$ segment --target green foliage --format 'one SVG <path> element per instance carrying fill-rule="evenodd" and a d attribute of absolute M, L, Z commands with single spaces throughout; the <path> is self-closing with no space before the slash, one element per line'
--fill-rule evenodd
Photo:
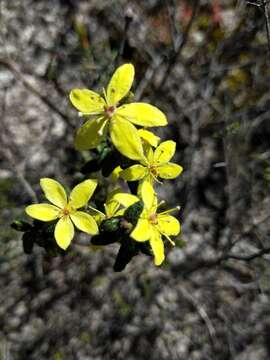
<path fill-rule="evenodd" d="M 55 241 L 54 236 L 55 221 L 43 223 L 42 221 L 34 220 L 33 225 L 21 220 L 15 220 L 11 225 L 12 228 L 17 231 L 24 232 L 22 239 L 23 245 L 23 249 L 26 254 L 31 254 L 35 245 L 36 245 L 44 249 L 47 255 L 51 257 L 55 257 L 59 255 L 64 253 L 62 249 L 59 247 Z"/>

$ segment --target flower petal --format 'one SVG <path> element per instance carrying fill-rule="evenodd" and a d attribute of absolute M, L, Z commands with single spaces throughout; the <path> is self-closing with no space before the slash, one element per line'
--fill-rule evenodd
<path fill-rule="evenodd" d="M 80 183 L 74 187 L 70 194 L 69 203 L 73 208 L 77 209 L 82 207 L 86 205 L 93 194 L 97 186 L 97 180 L 93 179 L 89 179 Z"/>
<path fill-rule="evenodd" d="M 127 95 L 132 85 L 134 77 L 134 72 L 135 74 L 134 68 L 132 64 L 124 64 L 116 69 L 108 85 L 106 94 L 108 105 L 114 105 L 118 103 L 125 95 Z"/>
<path fill-rule="evenodd" d="M 120 172 L 119 176 L 125 180 L 128 181 L 135 181 L 139 180 L 143 178 L 147 175 L 147 168 L 141 165 L 134 165 Z"/>
<path fill-rule="evenodd" d="M 105 138 L 106 132 L 106 127 L 107 120 L 103 118 L 97 118 L 95 119 L 91 119 L 84 123 L 82 127 L 78 129 L 75 139 L 75 141 L 74 145 L 77 150 L 81 151 L 90 149 L 94 148 Z"/>
<path fill-rule="evenodd" d="M 137 196 L 130 194 L 123 193 L 119 193 L 115 195 L 114 195 L 113 199 L 117 201 L 119 203 L 125 207 L 128 207 L 132 205 L 140 200 Z"/>
<path fill-rule="evenodd" d="M 148 127 L 157 126 L 163 126 L 167 125 L 167 120 L 165 115 L 157 108 L 149 104 L 145 103 L 132 103 L 123 105 L 117 110 L 117 114 L 122 117 L 131 122 L 137 125 Z"/>
<path fill-rule="evenodd" d="M 141 138 L 148 144 L 156 148 L 160 140 L 160 137 L 157 136 L 151 132 L 147 130 L 143 129 L 139 129 L 138 132 Z"/>
<path fill-rule="evenodd" d="M 158 231 L 156 230 L 154 230 L 152 235 L 150 239 L 150 244 L 153 251 L 155 260 L 154 261 L 156 266 L 157 266 L 161 265 L 165 258 L 164 251 L 164 244 Z"/>
<path fill-rule="evenodd" d="M 180 175 L 182 173 L 183 169 L 182 167 L 177 164 L 171 163 L 166 163 L 168 164 L 163 164 L 157 167 L 158 176 L 164 179 L 173 179 Z"/>
<path fill-rule="evenodd" d="M 154 158 L 153 160 L 155 164 L 160 164 L 167 163 L 173 156 L 175 152 L 176 147 L 176 143 L 174 141 L 170 140 L 167 141 L 163 142 L 156 148 L 156 149 L 154 153 Z"/>
<path fill-rule="evenodd" d="M 158 227 L 160 230 L 160 232 L 169 236 L 175 236 L 179 234 L 180 232 L 180 224 L 178 220 L 174 217 L 170 215 L 158 215 Z"/>
<path fill-rule="evenodd" d="M 157 197 L 152 185 L 151 184 L 150 182 L 146 181 L 144 181 L 141 186 L 140 189 L 140 194 L 143 201 L 147 210 L 152 212 L 154 214 L 157 206 Z"/>
<path fill-rule="evenodd" d="M 57 223 L 55 228 L 54 235 L 57 243 L 59 247 L 65 250 L 66 250 L 74 236 L 74 227 L 69 217 L 70 216 L 63 216 Z"/>
<path fill-rule="evenodd" d="M 100 113 L 104 111 L 105 102 L 104 100 L 100 95 L 93 91 L 86 89 L 73 89 L 70 93 L 70 100 L 74 107 L 82 113 L 85 114 L 95 114 Z"/>
<path fill-rule="evenodd" d="M 110 131 L 111 139 L 114 145 L 119 152 L 128 158 L 136 160 L 144 159 L 143 147 L 137 130 L 132 124 L 127 121 L 117 117 L 114 117 L 114 119 L 110 121 Z"/>
<path fill-rule="evenodd" d="M 130 235 L 134 240 L 143 242 L 149 240 L 149 239 L 151 235 L 151 226 L 149 223 L 148 219 L 141 219 L 141 217 L 138 221 L 136 226 Z"/>
<path fill-rule="evenodd" d="M 107 203 L 113 200 L 115 195 L 121 193 L 122 191 L 123 190 L 119 187 L 117 188 L 116 188 L 108 193 L 106 200 L 106 204 Z M 121 168 L 120 172 L 122 170 Z"/>
<path fill-rule="evenodd" d="M 67 202 L 67 198 L 66 193 L 63 187 L 60 183 L 53 179 L 49 178 L 41 178 L 40 181 L 40 185 L 44 193 L 46 198 L 52 203 L 62 209 L 66 206 Z"/>
<path fill-rule="evenodd" d="M 45 221 L 49 221 L 57 219 L 59 216 L 60 209 L 54 205 L 43 203 L 39 204 L 35 204 L 27 206 L 25 210 L 27 214 L 28 215 L 33 218 L 38 220 Z"/>
<path fill-rule="evenodd" d="M 116 214 L 118 209 L 119 209 L 120 205 L 121 204 L 117 201 L 115 200 L 111 200 L 108 202 L 105 203 L 107 204 L 104 204 L 106 215 L 108 218 L 112 217 Z"/>
<path fill-rule="evenodd" d="M 96 222 L 92 216 L 84 212 L 78 211 L 77 211 L 69 216 L 71 217 L 71 218 L 76 227 L 80 230 L 89 234 L 94 235 L 98 234 L 98 227 Z"/>
<path fill-rule="evenodd" d="M 145 149 L 145 154 L 147 161 L 146 165 L 153 164 L 154 152 L 151 146 L 147 146 Z"/>
<path fill-rule="evenodd" d="M 122 170 L 121 166 L 117 166 L 112 172 L 110 175 L 110 178 L 113 183 L 117 182 L 119 178 L 119 175 Z"/>

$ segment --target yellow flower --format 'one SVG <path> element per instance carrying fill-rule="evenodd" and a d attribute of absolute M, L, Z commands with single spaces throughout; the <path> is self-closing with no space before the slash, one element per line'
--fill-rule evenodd
<path fill-rule="evenodd" d="M 59 220 L 56 224 L 54 234 L 57 243 L 62 249 L 66 250 L 74 236 L 74 228 L 73 224 L 80 230 L 89 234 L 94 235 L 98 233 L 98 227 L 92 216 L 77 209 L 84 207 L 88 202 L 96 188 L 97 184 L 97 180 L 85 180 L 73 188 L 68 199 L 65 191 L 61 184 L 54 180 L 49 178 L 41 178 L 40 184 L 45 196 L 52 204 L 42 203 L 27 206 L 25 210 L 29 216 L 35 219 L 43 221 L 51 221 L 59 218 Z"/>
<path fill-rule="evenodd" d="M 167 124 L 166 116 L 157 108 L 147 103 L 137 103 L 125 104 L 118 107 L 118 102 L 127 95 L 132 85 L 134 77 L 134 68 L 132 64 L 124 64 L 117 69 L 113 75 L 110 81 L 106 91 L 104 89 L 104 98 L 92 90 L 84 89 L 73 89 L 70 94 L 70 99 L 74 107 L 79 110 L 79 114 L 93 116 L 93 119 L 89 120 L 78 130 L 75 141 L 75 147 L 79 150 L 86 150 L 94 148 L 104 139 L 108 129 L 112 141 L 117 150 L 125 156 L 134 160 L 140 159 L 144 157 L 142 144 L 137 130 L 133 124 L 145 127 L 159 126 L 163 126 Z"/>
<path fill-rule="evenodd" d="M 135 240 L 139 242 L 149 241 L 155 258 L 155 265 L 160 265 L 163 261 L 165 257 L 164 254 L 164 244 L 162 240 L 162 235 L 169 240 L 171 244 L 175 245 L 169 236 L 177 236 L 180 232 L 180 223 L 176 218 L 168 214 L 173 211 L 179 209 L 179 207 L 159 213 L 157 213 L 158 206 L 156 194 L 151 184 L 145 181 L 142 185 L 140 191 L 140 195 L 144 204 L 144 210 L 140 216 L 136 226 L 130 235 Z M 128 194 L 117 194 L 114 198 L 125 206 L 129 206 L 139 200 L 136 196 Z"/>
<path fill-rule="evenodd" d="M 102 211 L 89 207 L 92 210 L 96 213 L 94 217 L 98 224 L 99 224 L 104 220 L 110 219 L 114 217 L 120 216 L 124 214 L 125 209 L 121 208 L 120 210 L 121 205 L 119 202 L 114 199 L 114 196 L 119 193 L 121 193 L 121 189 L 117 188 L 109 193 L 106 199 L 106 203 L 104 204 L 104 208 L 105 212 L 103 213 Z"/>
<path fill-rule="evenodd" d="M 132 166 L 120 172 L 118 175 L 127 181 L 133 181 L 144 180 L 148 181 L 152 184 L 158 178 L 167 179 L 171 179 L 175 178 L 181 174 L 183 168 L 177 164 L 169 162 L 175 153 L 175 149 L 176 145 L 174 141 L 170 140 L 163 142 L 153 151 L 151 147 L 148 147 L 146 153 L 146 157 L 140 159 L 140 163 Z"/>

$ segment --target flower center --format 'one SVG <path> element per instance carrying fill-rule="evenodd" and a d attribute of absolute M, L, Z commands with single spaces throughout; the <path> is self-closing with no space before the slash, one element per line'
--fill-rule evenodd
<path fill-rule="evenodd" d="M 105 112 L 108 117 L 112 117 L 116 109 L 116 107 L 114 106 L 109 106 L 104 108 Z"/>
<path fill-rule="evenodd" d="M 68 216 L 70 213 L 70 209 L 66 208 L 64 208 L 63 211 L 63 216 Z"/>
<path fill-rule="evenodd" d="M 155 214 L 151 214 L 149 217 L 149 220 L 151 224 L 156 225 L 158 224 L 158 218 L 156 213 L 153 213 Z"/>
<path fill-rule="evenodd" d="M 149 171 L 155 176 L 159 175 L 158 174 L 158 172 L 155 165 L 150 165 L 149 167 Z"/>

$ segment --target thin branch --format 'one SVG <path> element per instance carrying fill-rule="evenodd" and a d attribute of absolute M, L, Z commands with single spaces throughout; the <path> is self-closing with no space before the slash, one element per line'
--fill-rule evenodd
<path fill-rule="evenodd" d="M 264 3 L 262 4 L 260 4 L 256 2 L 257 3 L 250 1 L 248 1 L 246 0 L 246 5 L 252 5 L 253 6 L 262 7 L 262 5 L 270 3 L 270 0 L 264 1 Z"/>
<path fill-rule="evenodd" d="M 36 96 L 48 107 L 55 113 L 61 117 L 70 128 L 70 129 L 74 130 L 75 127 L 71 122 L 70 118 L 63 112 L 53 103 L 48 99 L 48 97 L 40 93 L 41 92 L 37 89 L 26 79 L 18 68 L 16 64 L 10 61 L 0 58 L 0 64 L 4 66 L 12 72 L 17 79 L 18 80 L 24 85 L 26 89 L 33 93 Z"/>
<path fill-rule="evenodd" d="M 213 348 L 215 349 L 215 344 L 217 343 L 216 338 L 216 331 L 206 311 L 203 306 L 201 306 L 197 300 L 192 295 L 192 294 L 183 287 L 179 287 L 182 294 L 193 306 L 197 311 L 199 315 L 205 324 L 209 334 Z"/>
<path fill-rule="evenodd" d="M 176 47 L 172 55 L 169 59 L 166 65 L 167 65 L 165 70 L 164 68 L 163 74 L 160 80 L 159 84 L 156 89 L 157 91 L 161 86 L 163 87 L 169 77 L 170 73 L 171 73 L 176 62 L 180 55 L 188 40 L 192 26 L 197 14 L 199 8 L 200 2 L 200 0 L 193 0 L 192 8 L 192 14 L 190 19 L 184 32 L 184 33 L 181 38 L 181 41 L 175 41 L 176 45 Z M 180 35 L 179 33 L 178 38 Z"/>
<path fill-rule="evenodd" d="M 267 40 L 269 56 L 270 56 L 270 22 L 268 10 L 267 3 L 265 0 L 261 0 L 261 6 L 264 14 L 265 22 L 266 32 L 267 36 Z"/>
<path fill-rule="evenodd" d="M 135 94 L 135 99 L 138 100 L 142 97 L 144 91 L 151 82 L 155 76 L 160 67 L 165 63 L 166 67 L 162 72 L 161 77 L 159 83 L 156 87 L 156 91 L 164 86 L 176 62 L 180 55 L 188 40 L 191 28 L 198 11 L 200 3 L 200 0 L 193 0 L 193 10 L 192 15 L 186 28 L 183 35 L 175 31 L 175 36 L 173 36 L 173 44 L 172 55 L 168 59 L 164 56 L 153 56 L 152 61 L 147 70 L 144 77 L 141 81 L 137 87 L 137 90 Z M 170 8 L 170 15 L 172 11 Z"/>
<path fill-rule="evenodd" d="M 254 253 L 249 255 L 239 255 L 231 253 L 226 254 L 220 257 L 219 262 L 225 261 L 226 260 L 233 259 L 243 261 L 247 261 L 245 262 L 251 261 L 257 258 L 270 253 L 270 247 L 266 247 Z"/>
<path fill-rule="evenodd" d="M 120 65 L 120 62 L 123 56 L 127 40 L 128 31 L 133 20 L 133 12 L 131 7 L 128 7 L 128 8 L 125 15 L 125 21 L 123 35 L 120 45 L 119 50 L 117 56 L 115 60 L 115 65 L 118 66 Z"/>
<path fill-rule="evenodd" d="M 0 150 L 4 157 L 10 165 L 11 170 L 13 171 L 27 193 L 34 203 L 37 203 L 38 201 L 35 191 L 33 189 L 30 184 L 25 177 L 23 172 L 21 168 L 19 166 L 14 155 L 10 149 L 7 143 L 5 140 L 4 132 L 6 132 L 5 121 L 4 123 L 6 109 L 5 108 L 5 101 L 6 97 L 4 95 L 1 110 L 1 116 L 0 118 L 2 130 L 1 135 L 3 145 Z"/>
<path fill-rule="evenodd" d="M 0 150 L 4 156 L 11 166 L 10 167 L 13 171 L 20 182 L 24 188 L 26 192 L 34 203 L 37 203 L 38 201 L 36 194 L 30 184 L 26 179 L 23 173 L 19 167 L 10 149 L 4 147 L 0 149 Z"/>

